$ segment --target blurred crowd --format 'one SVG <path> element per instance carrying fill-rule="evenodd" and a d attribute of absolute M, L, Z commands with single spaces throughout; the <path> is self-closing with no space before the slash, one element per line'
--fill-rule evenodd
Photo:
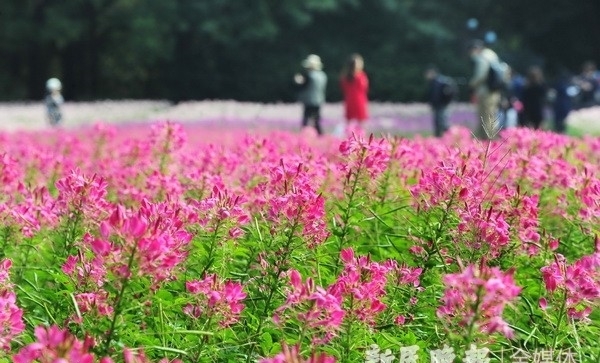
<path fill-rule="evenodd" d="M 480 127 L 475 131 L 476 136 L 483 139 L 495 137 L 501 129 L 515 127 L 527 127 L 535 129 L 546 128 L 564 134 L 566 130 L 565 120 L 572 110 L 600 105 L 600 74 L 594 62 L 590 61 L 583 62 L 580 74 L 572 75 L 564 69 L 550 81 L 546 80 L 542 67 L 532 64 L 523 75 L 500 59 L 497 54 L 482 41 L 476 40 L 469 45 L 469 55 L 473 65 L 473 73 L 468 83 L 472 101 L 477 107 Z M 443 115 L 452 98 L 445 96 L 451 89 L 452 80 L 440 74 L 436 68 L 430 67 L 424 74 L 429 83 L 428 100 L 432 108 L 434 116 L 434 128 L 436 136 L 441 135 L 447 128 Z M 544 121 L 550 121 L 549 125 L 544 125 Z M 550 115 L 545 110 L 551 110 Z"/>
<path fill-rule="evenodd" d="M 579 74 L 572 75 L 566 70 L 562 70 L 550 80 L 546 79 L 543 68 L 532 64 L 523 74 L 506 63 L 482 41 L 476 40 L 470 43 L 467 51 L 474 68 L 467 84 L 471 102 L 476 105 L 478 118 L 474 132 L 478 138 L 493 139 L 502 129 L 515 127 L 544 128 L 565 134 L 567 117 L 572 110 L 600 105 L 600 72 L 593 61 L 584 61 Z M 369 80 L 364 69 L 365 64 L 362 55 L 352 54 L 339 74 L 338 84 L 343 94 L 345 120 L 340 120 L 332 132 L 337 136 L 342 136 L 348 132 L 361 128 L 369 119 Z M 319 135 L 323 134 L 321 108 L 325 104 L 328 80 L 319 55 L 311 54 L 302 61 L 302 71 L 294 75 L 293 82 L 299 100 L 303 105 L 302 127 L 313 126 Z M 449 129 L 448 106 L 458 100 L 459 88 L 456 81 L 442 72 L 433 64 L 424 69 L 424 77 L 427 83 L 426 99 L 432 109 L 432 127 L 434 136 L 440 137 Z M 61 106 L 64 101 L 61 93 L 62 87 L 60 80 L 51 77 L 46 84 L 47 95 L 45 99 L 48 123 L 53 126 L 61 124 L 62 118 Z"/>
<path fill-rule="evenodd" d="M 531 65 L 523 74 L 506 63 L 481 40 L 473 40 L 468 47 L 468 54 L 473 66 L 473 72 L 467 84 L 471 101 L 477 108 L 478 126 L 474 132 L 479 139 L 493 139 L 502 129 L 514 127 L 543 128 L 562 133 L 566 132 L 566 118 L 572 110 L 600 105 L 600 72 L 593 61 L 585 61 L 579 74 L 573 75 L 566 70 L 562 70 L 551 80 L 547 80 L 541 66 Z M 346 122 L 339 124 L 334 131 L 335 134 L 342 134 L 354 125 L 360 127 L 368 118 L 368 95 L 369 83 L 364 68 L 363 58 L 355 53 L 348 61 L 339 78 L 339 84 L 344 96 Z M 322 134 L 320 107 L 324 104 L 327 80 L 320 57 L 314 54 L 309 56 L 302 62 L 303 72 L 295 75 L 294 82 L 298 90 L 298 99 L 304 106 L 303 127 L 313 124 L 319 134 Z M 433 134 L 438 137 L 444 134 L 449 128 L 448 115 L 448 106 L 458 98 L 459 90 L 456 81 L 451 77 L 445 75 L 433 64 L 425 69 L 424 76 L 427 82 L 426 100 L 431 105 Z"/>

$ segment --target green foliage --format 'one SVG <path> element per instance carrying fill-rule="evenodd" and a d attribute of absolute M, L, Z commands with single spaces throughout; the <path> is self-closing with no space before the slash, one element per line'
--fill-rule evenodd
<path fill-rule="evenodd" d="M 594 16 L 600 12 L 598 2 L 584 0 L 577 6 L 561 1 L 459 1 L 455 2 L 398 0 L 263 0 L 251 1 L 229 0 L 184 0 L 162 1 L 140 0 L 74 0 L 70 1 L 9 1 L 0 10 L 0 66 L 7 71 L 0 74 L 0 99 L 41 99 L 45 80 L 53 75 L 62 78 L 67 99 L 114 98 L 165 98 L 173 100 L 208 98 L 221 98 L 260 101 L 294 100 L 290 77 L 308 53 L 317 53 L 323 57 L 326 71 L 332 80 L 336 79 L 346 57 L 353 52 L 363 53 L 372 83 L 371 99 L 401 101 L 421 99 L 423 92 L 422 71 L 427 63 L 436 63 L 450 76 L 465 77 L 470 71 L 463 44 L 471 37 L 481 37 L 486 30 L 493 29 L 501 36 L 497 47 L 505 59 L 522 70 L 532 62 L 544 58 L 551 70 L 563 65 L 575 70 L 584 59 L 600 59 L 599 28 Z M 466 19 L 477 17 L 481 25 L 477 31 L 469 32 L 465 29 Z M 340 92 L 334 81 L 328 91 L 329 100 L 340 100 Z"/>

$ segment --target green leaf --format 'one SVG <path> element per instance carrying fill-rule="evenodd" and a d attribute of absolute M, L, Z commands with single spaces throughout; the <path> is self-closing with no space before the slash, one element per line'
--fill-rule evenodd
<path fill-rule="evenodd" d="M 266 332 L 261 335 L 261 337 L 260 346 L 264 352 L 270 352 L 272 348 L 273 344 L 272 337 L 270 333 Z"/>

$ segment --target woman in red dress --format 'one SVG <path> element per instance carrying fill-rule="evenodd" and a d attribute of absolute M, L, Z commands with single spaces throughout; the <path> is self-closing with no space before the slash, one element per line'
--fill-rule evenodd
<path fill-rule="evenodd" d="M 367 96 L 369 85 L 368 78 L 363 70 L 364 64 L 363 58 L 357 54 L 351 56 L 347 65 L 342 73 L 341 80 L 341 87 L 344 95 L 345 107 L 345 115 L 348 123 L 356 121 L 360 124 L 367 120 L 368 116 L 368 100 Z"/>

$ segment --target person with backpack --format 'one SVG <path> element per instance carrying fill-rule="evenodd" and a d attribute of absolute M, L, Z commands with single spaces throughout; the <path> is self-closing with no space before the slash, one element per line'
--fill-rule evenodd
<path fill-rule="evenodd" d="M 448 106 L 452 100 L 456 97 L 457 93 L 456 83 L 450 78 L 441 74 L 436 66 L 429 66 L 425 72 L 425 78 L 428 82 L 427 99 L 433 111 L 433 124 L 434 134 L 436 137 L 440 137 L 449 129 L 448 118 Z"/>
<path fill-rule="evenodd" d="M 294 82 L 299 89 L 298 99 L 304 106 L 304 110 L 302 123 L 302 127 L 307 127 L 310 120 L 314 120 L 314 125 L 318 135 L 322 135 L 321 118 L 320 110 L 322 105 L 325 101 L 325 95 L 327 83 L 327 75 L 322 71 L 323 65 L 319 56 L 311 54 L 302 63 L 304 70 L 302 74 L 299 73 L 294 76 Z"/>
<path fill-rule="evenodd" d="M 477 104 L 478 118 L 478 127 L 475 134 L 478 138 L 485 139 L 489 139 L 495 136 L 498 130 L 498 112 L 501 99 L 501 92 L 503 88 L 504 75 L 502 73 L 502 65 L 497 54 L 486 46 L 481 40 L 474 40 L 469 47 L 469 54 L 474 66 L 474 72 L 469 82 L 469 86 L 474 94 Z"/>

